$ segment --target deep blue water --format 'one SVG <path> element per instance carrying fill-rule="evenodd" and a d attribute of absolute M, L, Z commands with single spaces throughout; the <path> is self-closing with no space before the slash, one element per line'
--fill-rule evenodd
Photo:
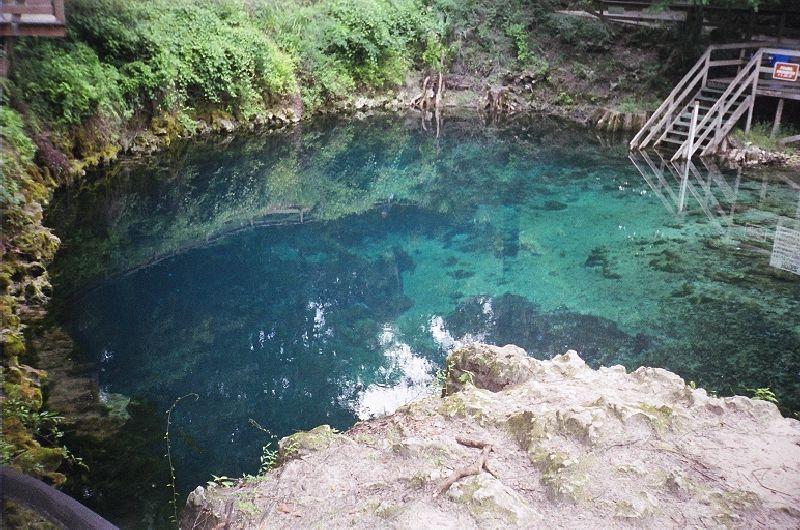
<path fill-rule="evenodd" d="M 289 133 L 184 144 L 159 157 L 107 169 L 85 188 L 66 190 L 57 197 L 49 219 L 66 244 L 55 265 L 57 306 L 82 355 L 94 365 L 103 396 L 129 396 L 131 420 L 111 443 L 75 449 L 92 467 L 86 486 L 72 485 L 83 500 L 126 527 L 162 521 L 169 510 L 163 442 L 165 411 L 179 396 L 195 392 L 200 399 L 182 401 L 175 410 L 172 441 L 180 491 L 184 494 L 213 475 L 256 474 L 266 436 L 249 421 L 254 420 L 278 437 L 326 423 L 341 429 L 435 390 L 435 376 L 448 350 L 469 340 L 518 344 L 540 359 L 575 348 L 590 364 L 661 365 L 724 395 L 767 386 L 775 391 L 787 415 L 800 410 L 800 276 L 784 270 L 798 266 L 795 233 L 800 234 L 800 179 L 789 173 L 723 171 L 697 163 L 684 185 L 657 158 L 629 160 L 625 145 L 559 122 L 536 118 L 495 126 L 473 119 L 446 119 L 439 138 L 412 119 L 373 117 L 361 122 L 319 121 Z"/>

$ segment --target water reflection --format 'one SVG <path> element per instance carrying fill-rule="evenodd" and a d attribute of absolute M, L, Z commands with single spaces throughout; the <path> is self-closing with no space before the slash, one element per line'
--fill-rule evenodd
<path fill-rule="evenodd" d="M 769 266 L 800 275 L 800 185 L 792 175 L 778 173 L 764 174 L 760 187 L 754 195 L 752 188 L 742 192 L 741 186 L 743 176 L 741 167 L 731 174 L 726 174 L 712 160 L 670 162 L 657 151 L 642 151 L 629 154 L 629 158 L 649 187 L 669 212 L 680 217 L 699 210 L 718 231 L 722 238 L 732 243 L 752 246 L 751 250 L 769 256 Z M 796 198 L 796 206 L 787 208 L 786 192 L 787 185 Z M 771 187 L 785 208 L 775 211 L 775 202 L 771 196 Z M 771 250 L 764 248 L 764 244 L 771 242 Z"/>

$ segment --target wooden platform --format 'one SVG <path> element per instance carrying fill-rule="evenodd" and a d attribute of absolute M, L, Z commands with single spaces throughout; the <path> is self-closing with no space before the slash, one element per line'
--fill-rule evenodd
<path fill-rule="evenodd" d="M 800 100 L 800 83 L 796 82 L 786 82 L 769 79 L 764 76 L 758 82 L 756 89 L 756 95 L 796 100 Z M 727 78 L 708 79 L 708 85 L 722 88 L 727 87 L 733 80 L 732 76 Z M 771 68 L 767 74 L 771 73 Z"/>
<path fill-rule="evenodd" d="M 0 37 L 40 36 L 45 37 L 62 37 L 66 35 L 66 22 L 64 8 L 64 0 L 0 0 Z"/>
<path fill-rule="evenodd" d="M 726 149 L 728 135 L 741 120 L 745 121 L 745 133 L 749 132 L 753 116 L 753 109 L 758 100 L 768 97 L 779 99 L 772 134 L 773 138 L 778 133 L 785 100 L 800 101 L 800 45 L 770 42 L 746 42 L 710 46 L 703 55 L 658 108 L 631 142 L 631 150 L 644 149 L 647 145 L 673 150 L 672 162 L 682 159 L 689 159 L 696 153 L 702 156 L 712 155 Z M 783 143 L 800 140 L 799 136 L 783 138 Z"/>

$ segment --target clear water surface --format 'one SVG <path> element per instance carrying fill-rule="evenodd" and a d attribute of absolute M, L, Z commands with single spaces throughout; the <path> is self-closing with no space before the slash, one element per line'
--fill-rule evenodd
<path fill-rule="evenodd" d="M 173 415 L 173 454 L 181 495 L 215 475 L 256 474 L 266 436 L 251 419 L 279 437 L 324 423 L 342 429 L 430 392 L 447 350 L 470 340 L 519 345 L 540 359 L 574 348 L 592 365 L 662 366 L 721 394 L 750 394 L 754 388 L 771 387 L 788 415 L 800 410 L 800 276 L 784 269 L 797 268 L 800 207 L 800 177 L 776 170 L 733 172 L 698 164 L 682 186 L 683 167 L 669 168 L 654 154 L 629 160 L 625 145 L 557 121 L 537 117 L 499 125 L 453 117 L 444 120 L 439 136 L 413 118 L 390 116 L 357 121 L 319 120 L 286 133 L 182 144 L 157 157 L 104 170 L 83 187 L 66 190 L 56 197 L 49 220 L 66 244 L 56 263 L 56 312 L 95 371 L 104 396 L 120 394 L 131 398 L 130 421 L 115 438 L 102 444 L 74 441 L 91 469 L 84 482 L 73 481 L 72 492 L 123 527 L 162 526 L 171 512 L 164 449 L 165 410 L 180 396 L 195 392 L 200 399 L 182 401 Z"/>

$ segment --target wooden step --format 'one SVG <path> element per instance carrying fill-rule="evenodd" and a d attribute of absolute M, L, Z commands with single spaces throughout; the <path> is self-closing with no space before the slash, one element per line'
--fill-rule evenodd
<path fill-rule="evenodd" d="M 682 139 L 677 139 L 666 137 L 660 141 L 665 142 L 673 144 L 681 145 L 686 141 Z M 695 148 L 703 148 L 707 146 L 709 142 L 709 138 L 705 138 L 704 141 L 699 144 L 695 144 Z"/>
<path fill-rule="evenodd" d="M 690 112 L 685 112 L 678 116 L 679 121 L 684 121 L 683 119 L 685 118 L 685 123 L 689 124 L 691 119 L 692 113 Z M 723 118 L 729 116 L 737 109 L 730 110 L 730 109 L 723 114 Z M 704 118 L 707 112 L 702 114 L 698 114 L 698 123 Z M 709 110 L 711 109 L 706 109 Z"/>
<path fill-rule="evenodd" d="M 719 97 L 703 96 L 699 96 L 695 98 L 696 100 L 713 102 L 716 103 L 720 99 Z M 741 95 L 740 95 L 735 99 L 741 102 L 747 96 Z"/>
<path fill-rule="evenodd" d="M 710 87 L 705 87 L 700 91 L 703 92 L 708 92 L 720 94 L 724 93 L 727 88 L 728 85 L 724 85 L 726 86 L 720 88 Z"/>

